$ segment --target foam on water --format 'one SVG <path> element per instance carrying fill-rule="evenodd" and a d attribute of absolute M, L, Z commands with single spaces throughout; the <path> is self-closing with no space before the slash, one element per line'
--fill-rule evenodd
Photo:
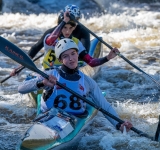
<path fill-rule="evenodd" d="M 155 6 L 147 4 L 126 4 L 122 2 L 117 2 L 113 1 L 113 3 L 107 3 L 106 8 L 107 13 L 101 16 L 94 16 L 88 19 L 83 18 L 79 21 L 99 36 L 103 37 L 104 41 L 113 47 L 118 47 L 120 51 L 124 56 L 151 76 L 160 83 L 160 57 L 159 53 L 160 47 L 160 16 L 159 9 Z M 106 92 L 106 99 L 111 103 L 123 120 L 130 120 L 136 128 L 145 132 L 152 136 L 154 136 L 160 112 L 160 99 L 156 84 L 146 76 L 135 69 L 122 59 L 117 57 L 102 65 L 97 74 L 95 74 L 94 78 L 102 90 Z M 1 140 L 0 144 L 2 149 L 14 149 L 17 142 L 20 137 L 27 129 L 31 124 L 31 120 L 34 118 L 36 110 L 33 103 L 27 95 L 22 95 L 18 94 L 17 87 L 30 72 L 26 69 L 17 77 L 11 78 L 0 86 L 0 118 Z M 158 150 L 160 147 L 158 143 L 145 138 L 140 137 L 135 133 L 131 131 L 126 135 L 117 130 L 99 113 L 91 123 L 87 127 L 87 132 L 78 144 L 78 149 L 113 150 L 127 150 L 132 149 L 137 150 L 142 149 L 151 150 L 149 149 Z M 29 50 L 31 46 L 35 43 L 46 30 L 56 25 L 57 21 L 57 13 L 51 13 L 47 14 L 41 13 L 37 15 L 31 13 L 27 15 L 19 13 L 4 13 L 0 15 L 0 35 L 8 40 L 12 42 L 25 51 Z M 0 81 L 11 72 L 11 69 L 19 65 L 7 57 L 0 53 Z M 110 50 L 104 45 L 104 56 L 106 56 Z M 5 5 L 3 11 L 9 12 L 9 6 Z M 5 0 L 5 4 L 9 3 L 12 7 L 12 2 Z M 30 2 L 24 2 L 28 8 L 29 6 Z M 39 7 L 34 5 L 29 10 Z M 40 64 L 39 60 L 36 64 Z M 16 2 L 23 2 L 20 0 Z"/>

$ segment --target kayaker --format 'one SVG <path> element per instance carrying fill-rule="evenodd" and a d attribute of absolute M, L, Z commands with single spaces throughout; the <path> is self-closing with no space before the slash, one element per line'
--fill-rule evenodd
<path fill-rule="evenodd" d="M 67 38 L 64 38 L 57 42 L 55 46 L 55 52 L 56 56 L 62 64 L 59 68 L 55 69 L 46 70 L 46 72 L 49 76 L 49 80 L 45 79 L 41 76 L 40 75 L 33 79 L 24 81 L 20 86 L 19 84 L 18 91 L 23 94 L 24 94 L 41 89 L 43 89 L 47 91 L 50 91 L 47 96 L 41 98 L 41 111 L 44 112 L 53 107 L 58 107 L 76 116 L 85 113 L 85 103 L 81 100 L 76 97 L 65 90 L 56 85 L 56 81 L 58 81 L 62 84 L 66 85 L 69 88 L 73 90 L 83 96 L 89 96 L 93 98 L 93 102 L 98 106 L 104 109 L 115 116 L 118 117 L 118 115 L 109 102 L 108 103 L 102 94 L 102 93 L 100 89 L 94 80 L 80 71 L 77 66 L 78 60 L 78 47 L 76 43 L 71 39 Z M 119 123 L 106 115 L 104 116 L 118 129 L 122 131 L 123 131 L 123 127 L 125 126 L 127 131 L 129 131 L 132 126 L 132 124 L 128 121 L 122 124 Z"/>
<path fill-rule="evenodd" d="M 117 54 L 112 51 L 120 52 L 115 47 L 108 55 L 102 58 L 94 58 L 89 55 L 87 51 L 83 45 L 80 40 L 79 40 L 75 37 L 72 34 L 75 29 L 77 25 L 76 22 L 72 21 L 67 15 L 68 13 L 68 16 L 70 12 L 68 11 L 67 10 L 64 14 L 63 20 L 59 21 L 59 24 L 57 28 L 50 34 L 46 35 L 46 36 L 44 39 L 44 44 L 45 54 L 43 62 L 43 67 L 46 69 L 54 66 L 54 62 L 56 64 L 60 64 L 58 60 L 56 60 L 56 56 L 54 54 L 55 44 L 61 39 L 65 38 L 69 38 L 73 40 L 77 45 L 79 49 L 79 60 L 82 60 L 92 67 L 98 66 L 101 65 L 106 62 L 115 57 L 116 55 Z"/>
<path fill-rule="evenodd" d="M 51 67 L 54 63 L 57 64 L 58 62 L 55 57 L 54 52 L 54 47 L 56 43 L 59 39 L 66 38 L 70 38 L 74 40 L 77 44 L 79 48 L 79 59 L 82 60 L 88 64 L 92 67 L 98 66 L 101 65 L 106 62 L 115 57 L 116 55 L 117 54 L 112 51 L 119 52 L 117 48 L 113 48 L 108 55 L 102 58 L 92 58 L 88 53 L 88 52 L 90 45 L 90 41 L 89 34 L 86 30 L 82 28 L 73 21 L 67 16 L 68 12 L 73 15 L 74 15 L 76 19 L 79 19 L 80 17 L 80 11 L 78 7 L 74 5 L 67 5 L 64 10 L 64 13 L 61 13 L 61 14 L 58 19 L 58 26 L 48 30 L 45 33 L 39 41 L 39 42 L 32 47 L 28 54 L 32 59 L 43 46 L 44 46 L 45 52 L 45 56 L 43 62 L 43 66 L 45 69 Z M 12 71 L 10 75 L 14 76 L 16 74 L 16 70 L 17 70 L 21 67 L 18 67 Z M 42 43 L 42 38 L 44 42 Z M 81 42 L 82 40 L 82 44 Z"/>

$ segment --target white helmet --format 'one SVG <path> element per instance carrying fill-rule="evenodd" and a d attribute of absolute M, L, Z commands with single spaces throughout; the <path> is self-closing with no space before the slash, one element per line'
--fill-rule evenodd
<path fill-rule="evenodd" d="M 74 15 L 75 18 L 79 19 L 81 16 L 80 10 L 79 7 L 78 7 L 75 5 L 70 4 L 66 6 L 65 5 L 64 12 L 66 11 L 70 11 L 69 12 Z"/>
<path fill-rule="evenodd" d="M 55 54 L 57 58 L 61 58 L 60 57 L 61 54 L 69 49 L 73 48 L 77 50 L 78 52 L 78 47 L 76 43 L 71 39 L 67 38 L 63 38 L 65 39 L 62 39 L 56 43 L 55 48 Z"/>

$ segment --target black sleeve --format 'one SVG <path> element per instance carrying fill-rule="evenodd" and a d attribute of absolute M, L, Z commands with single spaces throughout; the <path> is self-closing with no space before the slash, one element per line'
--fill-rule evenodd
<path fill-rule="evenodd" d="M 79 55 L 79 60 L 83 60 L 84 56 L 89 53 L 88 52 L 87 50 L 83 50 Z"/>
<path fill-rule="evenodd" d="M 74 36 L 80 40 L 85 48 L 86 48 L 87 52 L 89 52 L 90 46 L 90 35 L 88 31 L 79 25 L 78 24 L 76 28 L 73 32 L 73 36 Z"/>
<path fill-rule="evenodd" d="M 34 58 L 37 53 L 42 49 L 44 45 L 43 46 L 43 41 L 46 35 L 50 33 L 52 33 L 52 32 L 55 28 L 56 27 L 49 29 L 42 35 L 42 36 L 36 44 L 32 46 L 28 53 L 28 55 L 32 58 Z"/>
<path fill-rule="evenodd" d="M 86 48 L 87 52 L 89 52 L 90 46 L 90 36 L 89 32 L 82 28 L 82 36 L 80 40 L 85 48 Z"/>

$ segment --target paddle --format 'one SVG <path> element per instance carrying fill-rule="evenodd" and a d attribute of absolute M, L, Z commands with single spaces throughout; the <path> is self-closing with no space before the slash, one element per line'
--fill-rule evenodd
<path fill-rule="evenodd" d="M 31 59 L 20 49 L 12 43 L 1 37 L 0 38 L 0 51 L 12 59 L 29 69 L 39 74 L 48 80 L 49 76 L 37 68 Z M 88 100 L 84 97 L 75 92 L 69 88 L 65 86 L 59 82 L 57 80 L 56 84 L 64 89 L 69 92 L 81 99 L 85 102 L 92 106 L 106 115 L 120 123 L 124 123 L 124 121 L 111 114 L 107 111 L 96 105 L 92 102 Z M 148 138 L 152 140 L 156 139 L 152 137 L 151 137 L 145 133 L 133 127 L 130 129 L 132 130 L 141 136 L 147 137 Z"/>
<path fill-rule="evenodd" d="M 155 135 L 155 141 L 160 141 L 160 117 L 159 115 L 159 120 L 157 128 Z"/>
<path fill-rule="evenodd" d="M 127 62 L 133 67 L 144 74 L 148 77 L 154 82 L 156 83 L 159 90 L 160 90 L 160 83 L 159 83 L 153 78 L 138 67 L 126 58 L 121 54 L 119 53 L 117 53 L 117 55 Z M 105 45 L 110 49 L 112 50 L 113 49 L 110 45 L 103 41 L 103 39 L 98 37 L 98 36 L 86 27 L 77 20 L 75 18 L 71 13 L 70 16 L 69 16 L 71 20 L 74 20 L 76 22 L 90 33 L 95 37 L 101 42 Z"/>
<path fill-rule="evenodd" d="M 33 63 L 34 62 L 40 58 L 45 54 L 43 53 L 37 57 L 33 59 Z M 5 78 L 2 80 L 1 80 L 0 84 L 1 82 L 1 84 L 7 80 L 11 77 L 12 77 L 10 74 L 9 76 Z M 23 70 L 25 67 L 24 66 L 20 66 L 20 67 L 16 72 L 16 74 Z"/>

